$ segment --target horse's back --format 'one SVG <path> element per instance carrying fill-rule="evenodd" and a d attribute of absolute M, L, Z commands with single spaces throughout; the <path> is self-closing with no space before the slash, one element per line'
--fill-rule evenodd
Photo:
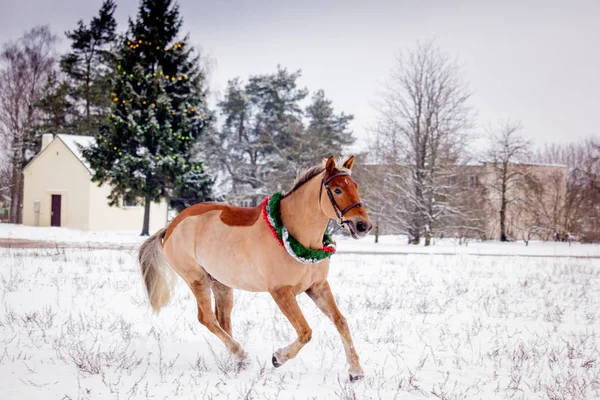
<path fill-rule="evenodd" d="M 265 291 L 268 286 L 267 280 L 263 279 L 261 249 L 254 249 L 259 253 L 254 253 L 249 250 L 256 247 L 255 241 L 261 230 L 258 226 L 261 208 L 238 207 L 216 202 L 204 202 L 189 207 L 183 211 L 172 221 L 167 230 L 163 242 L 163 253 L 173 268 L 189 283 L 199 278 L 205 271 L 227 286 L 252 291 Z"/>
<path fill-rule="evenodd" d="M 314 280 L 322 280 L 326 278 L 328 267 L 328 262 L 311 265 L 300 264 L 290 257 L 273 237 L 268 225 L 261 220 L 261 207 L 248 208 L 231 206 L 224 203 L 206 203 L 197 204 L 186 209 L 173 220 L 167 230 L 163 242 L 163 252 L 172 267 L 189 283 L 195 280 L 205 272 L 226 286 L 249 291 L 262 292 L 268 291 L 277 286 L 288 285 L 295 287 L 298 292 L 306 290 Z"/>
<path fill-rule="evenodd" d="M 252 226 L 260 216 L 261 210 L 260 206 L 251 208 L 247 207 L 242 207 L 232 206 L 225 203 L 213 202 L 204 202 L 190 206 L 177 215 L 175 219 L 170 224 L 165 234 L 163 242 L 165 244 L 170 236 L 181 222 L 187 218 L 204 214 L 208 212 L 217 210 L 221 211 L 220 218 L 223 223 L 228 226 Z"/>

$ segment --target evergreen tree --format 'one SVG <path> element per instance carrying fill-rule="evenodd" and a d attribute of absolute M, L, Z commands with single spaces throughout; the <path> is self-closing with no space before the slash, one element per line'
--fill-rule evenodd
<path fill-rule="evenodd" d="M 246 94 L 249 101 L 255 108 L 255 118 L 252 129 L 253 134 L 261 151 L 262 159 L 260 163 L 265 177 L 267 194 L 279 190 L 287 184 L 286 180 L 293 178 L 302 165 L 297 154 L 296 138 L 301 135 L 304 129 L 302 120 L 303 112 L 300 104 L 308 94 L 308 90 L 304 88 L 298 88 L 297 80 L 302 76 L 300 70 L 292 73 L 279 67 L 275 74 L 260 75 L 251 77 L 246 86 Z"/>
<path fill-rule="evenodd" d="M 310 156 L 307 163 L 315 163 L 322 159 L 328 152 L 331 154 L 341 154 L 344 148 L 353 144 L 355 140 L 348 126 L 354 117 L 343 113 L 336 115 L 332 106 L 332 102 L 326 98 L 323 90 L 319 90 L 312 96 L 312 103 L 306 108 L 306 115 L 308 119 L 308 124 L 306 133 L 307 139 L 305 142 L 310 144 L 311 151 L 304 152 Z"/>
<path fill-rule="evenodd" d="M 177 5 L 170 0 L 142 0 L 135 23 L 131 20 L 128 35 L 116 56 L 118 74 L 112 93 L 113 107 L 109 118 L 110 124 L 102 129 L 95 146 L 83 151 L 95 172 L 94 180 L 101 183 L 108 182 L 112 188 L 109 198 L 111 206 L 117 204 L 122 196 L 143 198 L 145 207 L 142 235 L 148 235 L 150 203 L 170 194 L 175 198 L 180 196 L 190 203 L 189 193 L 196 193 L 195 202 L 204 199 L 209 193 L 212 183 L 204 171 L 204 164 L 194 158 L 194 145 L 202 133 L 208 120 L 205 100 L 204 77 L 198 66 L 199 60 L 186 38 L 182 40 L 177 39 L 182 22 Z"/>
<path fill-rule="evenodd" d="M 222 128 L 207 138 L 207 155 L 211 160 L 211 165 L 217 165 L 221 175 L 229 179 L 230 187 L 228 199 L 234 202 L 253 199 L 255 204 L 264 196 L 289 186 L 300 169 L 316 163 L 333 153 L 340 154 L 345 146 L 355 141 L 347 127 L 353 117 L 342 113 L 338 115 L 333 110 L 331 101 L 327 100 L 323 91 L 315 93 L 312 104 L 304 110 L 301 104 L 309 93 L 306 89 L 297 87 L 300 71 L 291 73 L 279 66 L 276 73 L 252 76 L 245 85 L 239 78 L 229 81 L 223 99 L 218 105 L 223 119 Z"/>
<path fill-rule="evenodd" d="M 67 82 L 61 81 L 57 71 L 54 71 L 48 75 L 48 80 L 42 91 L 43 96 L 40 100 L 37 105 L 41 112 L 40 121 L 35 128 L 36 136 L 41 138 L 41 134 L 46 132 L 57 133 L 72 133 L 72 125 L 70 119 L 74 112 L 74 107 L 68 96 L 69 88 Z"/>
<path fill-rule="evenodd" d="M 212 160 L 211 164 L 219 166 L 219 170 L 225 174 L 231 185 L 229 200 L 234 202 L 244 199 L 253 199 L 255 203 L 265 195 L 285 184 L 290 175 L 294 175 L 297 166 L 290 157 L 291 149 L 294 144 L 294 136 L 301 133 L 303 113 L 300 103 L 307 95 L 307 91 L 296 86 L 301 71 L 290 73 L 285 69 L 278 67 L 276 73 L 252 76 L 245 85 L 239 78 L 229 81 L 224 98 L 218 105 L 224 119 L 222 129 L 209 137 L 207 144 L 207 156 Z"/>
<path fill-rule="evenodd" d="M 112 53 L 116 40 L 116 29 L 117 25 L 114 16 L 116 6 L 113 0 L 105 0 L 102 5 L 97 16 L 92 19 L 88 26 L 81 19 L 76 30 L 66 33 L 67 38 L 71 41 L 71 52 L 63 56 L 61 60 L 61 69 L 66 74 L 72 100 L 78 107 L 74 116 L 75 132 L 88 135 L 96 135 L 110 109 L 110 77 L 113 72 L 113 57 Z"/>

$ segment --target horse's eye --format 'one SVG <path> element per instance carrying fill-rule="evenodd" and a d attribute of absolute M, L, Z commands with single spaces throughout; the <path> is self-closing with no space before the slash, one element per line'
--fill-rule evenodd
<path fill-rule="evenodd" d="M 339 195 L 342 194 L 342 190 L 338 188 L 337 188 L 334 190 L 335 194 Z"/>

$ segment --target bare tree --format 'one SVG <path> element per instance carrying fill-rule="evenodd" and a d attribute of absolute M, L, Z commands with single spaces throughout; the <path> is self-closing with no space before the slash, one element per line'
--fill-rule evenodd
<path fill-rule="evenodd" d="M 37 106 L 49 75 L 55 66 L 54 48 L 57 38 L 52 34 L 47 26 L 38 26 L 25 33 L 22 37 L 15 42 L 9 42 L 4 45 L 0 54 L 0 130 L 6 142 L 10 142 L 10 163 L 12 170 L 10 186 L 11 205 L 10 218 L 11 223 L 22 223 L 23 183 L 22 169 L 35 153 L 34 147 L 37 141 L 33 133 L 33 128 L 41 116 Z"/>
<path fill-rule="evenodd" d="M 491 132 L 491 144 L 487 156 L 493 170 L 493 176 L 489 185 L 490 189 L 496 193 L 499 198 L 500 241 L 507 241 L 507 208 L 510 203 L 517 201 L 522 200 L 523 186 L 525 183 L 524 178 L 528 175 L 526 166 L 518 166 L 514 163 L 522 162 L 530 153 L 531 143 L 522 136 L 520 123 L 512 121 L 506 121 L 499 126 L 496 130 Z"/>
<path fill-rule="evenodd" d="M 467 85 L 463 80 L 461 67 L 430 42 L 417 45 L 416 49 L 403 52 L 398 56 L 396 65 L 377 105 L 379 117 L 374 133 L 376 146 L 371 149 L 385 165 L 383 185 L 380 189 L 379 199 L 388 199 L 388 204 L 382 204 L 383 218 L 394 218 L 408 233 L 410 242 L 418 244 L 425 235 L 425 245 L 429 245 L 432 234 L 442 228 L 444 219 L 461 211 L 452 204 L 453 195 L 457 189 L 458 167 L 465 152 L 467 132 L 471 125 L 472 113 L 467 103 L 471 94 Z"/>
<path fill-rule="evenodd" d="M 537 161 L 545 163 L 562 164 L 567 166 L 565 202 L 560 212 L 559 222 L 557 226 L 559 239 L 566 237 L 570 234 L 581 235 L 582 240 L 595 242 L 600 241 L 600 141 L 595 138 L 590 138 L 578 143 L 547 145 L 536 154 Z"/>

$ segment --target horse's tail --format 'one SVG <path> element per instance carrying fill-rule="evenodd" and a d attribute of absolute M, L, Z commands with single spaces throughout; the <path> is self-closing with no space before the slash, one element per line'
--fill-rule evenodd
<path fill-rule="evenodd" d="M 158 313 L 162 307 L 169 302 L 175 281 L 175 272 L 168 264 L 162 253 L 162 240 L 167 228 L 163 228 L 150 237 L 140 246 L 138 258 L 142 274 L 145 284 L 149 300 L 154 312 Z"/>

